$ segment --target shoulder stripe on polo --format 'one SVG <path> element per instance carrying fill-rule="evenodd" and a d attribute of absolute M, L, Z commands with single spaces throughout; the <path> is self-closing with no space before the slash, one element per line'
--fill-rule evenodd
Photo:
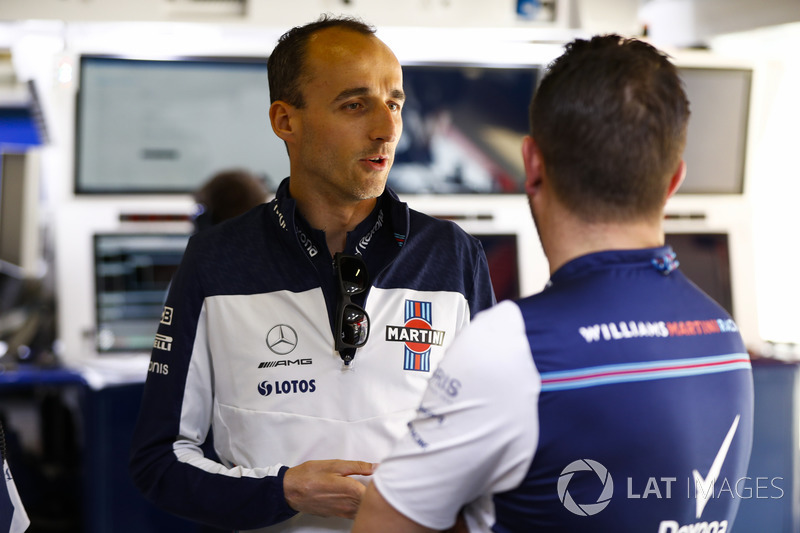
<path fill-rule="evenodd" d="M 745 353 L 735 353 L 716 356 L 660 361 L 606 365 L 563 371 L 545 372 L 541 374 L 542 392 L 583 388 L 611 384 L 710 374 L 751 368 L 749 355 Z"/>

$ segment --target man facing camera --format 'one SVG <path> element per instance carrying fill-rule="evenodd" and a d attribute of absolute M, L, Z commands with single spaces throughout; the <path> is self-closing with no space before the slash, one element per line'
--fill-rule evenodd
<path fill-rule="evenodd" d="M 689 115 L 688 102 L 675 68 L 662 53 L 645 43 L 613 35 L 573 41 L 549 69 L 533 97 L 530 113 L 531 133 L 523 142 L 527 195 L 552 276 L 543 292 L 515 302 L 505 302 L 479 315 L 450 348 L 430 382 L 415 420 L 373 477 L 355 523 L 354 533 L 442 531 L 456 523 L 470 532 L 575 532 L 600 531 L 668 533 L 730 530 L 739 504 L 733 485 L 746 476 L 753 432 L 753 387 L 749 357 L 732 318 L 681 273 L 675 253 L 665 244 L 662 226 L 664 203 L 678 188 L 686 172 L 682 158 Z"/>
<path fill-rule="evenodd" d="M 374 463 L 382 461 L 413 415 L 428 380 L 454 336 L 479 311 L 494 303 L 487 262 L 479 241 L 452 224 L 411 210 L 384 186 L 402 130 L 403 82 L 400 63 L 369 26 L 351 18 L 324 18 L 284 33 L 268 61 L 271 129 L 287 145 L 291 175 L 280 184 L 273 200 L 193 235 L 171 286 L 159 327 L 134 438 L 131 464 L 132 478 L 147 498 L 169 512 L 222 529 L 307 532 L 349 531 Z M 218 461 L 204 455 L 202 448 L 211 431 Z"/>

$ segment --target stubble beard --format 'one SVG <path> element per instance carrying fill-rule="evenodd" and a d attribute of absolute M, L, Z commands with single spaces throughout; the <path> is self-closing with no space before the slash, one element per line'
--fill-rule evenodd
<path fill-rule="evenodd" d="M 361 187 L 359 187 L 354 191 L 355 195 L 358 200 L 366 200 L 378 197 L 382 195 L 385 189 L 388 176 L 388 172 L 385 177 L 379 181 L 370 182 Z"/>

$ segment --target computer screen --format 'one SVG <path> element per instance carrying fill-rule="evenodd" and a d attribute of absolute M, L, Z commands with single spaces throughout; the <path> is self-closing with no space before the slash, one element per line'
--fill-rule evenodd
<path fill-rule="evenodd" d="M 217 172 L 233 168 L 242 168 L 264 177 L 273 189 L 289 172 L 288 158 L 284 145 L 271 130 L 268 113 L 270 102 L 265 58 L 188 58 L 161 60 L 84 55 L 80 59 L 80 83 L 77 97 L 75 159 L 75 189 L 77 193 L 133 194 L 150 193 L 191 193 Z"/>
<path fill-rule="evenodd" d="M 396 150 L 395 162 L 387 182 L 397 193 L 524 193 L 524 170 L 520 151 L 522 139 L 529 129 L 527 111 L 540 69 L 529 66 L 477 66 L 463 65 L 403 65 L 404 89 L 407 98 L 403 110 L 404 131 Z"/>
<path fill-rule="evenodd" d="M 679 73 L 684 83 L 691 111 L 684 157 L 687 167 L 686 178 L 677 194 L 740 194 L 744 193 L 748 125 L 752 71 L 748 69 L 718 68 L 680 68 Z"/>
<path fill-rule="evenodd" d="M 458 193 L 524 193 L 524 170 L 521 154 L 522 137 L 529 133 L 528 112 L 531 97 L 544 69 L 531 65 L 526 66 L 421 64 L 404 66 L 404 87 L 408 97 L 403 111 L 404 131 L 397 148 L 395 163 L 389 177 L 389 185 L 401 194 Z M 690 103 L 691 113 L 684 156 L 687 164 L 687 176 L 677 194 L 742 194 L 744 190 L 752 70 L 744 68 L 678 67 Z"/>
<path fill-rule="evenodd" d="M 152 348 L 156 331 L 170 282 L 180 262 L 189 237 L 187 234 L 145 233 L 136 234 L 120 233 L 101 233 L 94 235 L 93 245 L 94 251 L 96 319 L 96 348 L 98 353 L 111 352 L 145 352 Z"/>
<path fill-rule="evenodd" d="M 733 307 L 733 296 L 728 233 L 708 233 L 666 233 L 665 238 L 665 243 L 671 245 L 677 256 L 680 270 L 702 290 L 723 307 L 731 315 L 736 318 Z"/>
<path fill-rule="evenodd" d="M 191 193 L 219 170 L 242 167 L 263 176 L 273 191 L 290 170 L 284 145 L 273 133 L 268 120 L 269 96 L 266 58 L 183 58 L 163 60 L 84 55 L 80 60 L 80 85 L 77 97 L 75 160 L 75 189 L 77 193 Z M 528 133 L 528 106 L 543 69 L 538 65 L 432 64 L 404 64 L 404 88 L 407 98 L 403 113 L 404 128 L 388 183 L 399 194 L 524 193 L 524 172 L 520 151 L 522 137 Z M 752 70 L 741 68 L 679 67 L 692 110 L 685 153 L 687 177 L 678 194 L 742 194 L 744 186 L 749 105 Z"/>

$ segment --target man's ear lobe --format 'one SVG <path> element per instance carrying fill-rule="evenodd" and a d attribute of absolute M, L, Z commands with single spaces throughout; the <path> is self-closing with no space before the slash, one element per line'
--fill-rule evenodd
<path fill-rule="evenodd" d="M 283 141 L 288 142 L 295 134 L 294 128 L 295 124 L 293 119 L 295 110 L 294 106 L 283 101 L 277 100 L 270 105 L 269 112 L 269 116 L 271 125 L 274 132 Z"/>
<path fill-rule="evenodd" d="M 540 150 L 534 139 L 530 136 L 526 136 L 523 140 L 522 151 L 526 177 L 525 182 L 525 192 L 529 195 L 533 195 L 538 193 L 542 183 L 543 171 L 543 164 Z"/>

